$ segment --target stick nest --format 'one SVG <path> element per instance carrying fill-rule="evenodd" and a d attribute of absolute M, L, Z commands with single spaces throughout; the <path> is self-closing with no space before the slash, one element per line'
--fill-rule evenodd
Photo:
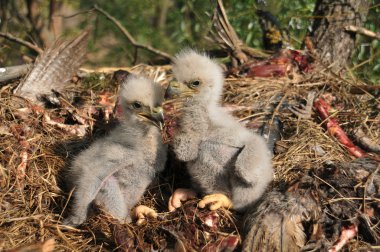
<path fill-rule="evenodd" d="M 108 131 L 114 121 L 112 111 L 107 118 L 104 113 L 110 105 L 114 105 L 118 85 L 111 73 L 89 73 L 71 83 L 70 88 L 62 97 L 67 104 L 40 110 L 21 98 L 13 97 L 11 90 L 16 83 L 1 87 L 0 100 L 0 117 L 2 122 L 0 129 L 0 235 L 0 250 L 10 249 L 46 241 L 52 238 L 56 241 L 55 251 L 110 251 L 118 248 L 131 251 L 137 248 L 141 250 L 172 248 L 178 246 L 200 250 L 220 248 L 223 241 L 238 242 L 239 215 L 222 210 L 214 212 L 196 209 L 196 201 L 189 201 L 180 209 L 173 213 L 167 213 L 167 201 L 174 186 L 181 186 L 181 178 L 168 171 L 168 176 L 161 175 L 144 197 L 141 202 L 158 210 L 160 217 L 141 227 L 117 224 L 110 216 L 101 212 L 89 219 L 81 229 L 70 228 L 60 224 L 71 194 L 64 182 L 64 174 L 72 159 L 76 155 L 96 138 Z M 342 78 L 322 69 L 318 74 L 277 78 L 252 79 L 230 77 L 226 78 L 223 100 L 223 105 L 251 128 L 259 128 L 263 123 L 271 125 L 276 117 L 281 120 L 283 128 L 280 140 L 276 142 L 273 160 L 275 171 L 275 184 L 292 182 L 312 169 L 320 167 L 327 162 L 349 162 L 354 159 L 340 143 L 328 135 L 317 115 L 312 113 L 310 119 L 300 119 L 287 108 L 304 104 L 309 91 L 316 91 L 317 95 L 328 94 L 333 98 L 334 115 L 350 138 L 360 128 L 372 142 L 380 144 L 380 126 L 379 103 L 374 96 L 367 92 L 360 94 L 351 94 L 354 87 L 366 85 L 355 80 Z M 169 66 L 159 67 L 140 65 L 126 70 L 135 73 L 141 72 L 154 78 L 165 87 L 172 77 Z M 53 121 L 61 124 L 53 124 L 45 118 L 47 113 Z M 100 102 L 106 93 L 109 104 Z M 84 136 L 80 136 L 81 130 L 85 132 Z"/>

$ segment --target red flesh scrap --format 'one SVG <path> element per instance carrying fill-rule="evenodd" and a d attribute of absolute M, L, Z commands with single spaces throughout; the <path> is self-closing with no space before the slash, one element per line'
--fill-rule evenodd
<path fill-rule="evenodd" d="M 30 148 L 29 142 L 27 140 L 28 137 L 32 134 L 29 128 L 20 124 L 13 124 L 10 126 L 10 130 L 19 143 L 21 147 L 21 150 L 19 155 L 20 159 L 20 163 L 17 168 L 16 179 L 17 177 L 17 182 L 20 188 L 24 188 L 24 180 L 26 175 L 26 171 L 28 162 L 29 155 L 28 151 Z"/>
<path fill-rule="evenodd" d="M 343 228 L 340 236 L 338 240 L 328 251 L 331 252 L 336 252 L 341 250 L 351 239 L 355 238 L 358 232 L 358 227 L 354 224 L 353 224 L 346 228 Z"/>
<path fill-rule="evenodd" d="M 178 113 L 178 107 L 177 107 L 171 103 L 167 103 L 163 105 L 164 115 L 164 121 L 165 121 L 163 130 L 162 135 L 164 143 L 166 143 L 170 142 L 173 138 L 178 127 L 178 117 L 180 113 L 179 111 Z"/>
<path fill-rule="evenodd" d="M 108 122 L 110 117 L 110 114 L 112 114 L 115 106 L 116 101 L 117 102 L 114 97 L 112 97 L 112 93 L 108 92 L 100 92 L 102 93 L 98 94 L 99 99 L 98 104 L 102 106 L 103 106 L 104 112 L 104 118 L 106 122 Z M 115 115 L 119 115 L 118 113 Z M 115 111 L 118 112 L 118 110 Z M 112 98 L 110 98 L 111 96 Z"/>
<path fill-rule="evenodd" d="M 285 49 L 281 51 L 273 57 L 267 60 L 249 64 L 247 66 L 248 68 L 247 77 L 266 77 L 285 76 L 291 72 L 296 66 L 300 71 L 305 73 L 311 70 L 311 66 L 312 60 L 308 55 L 296 50 Z"/>
<path fill-rule="evenodd" d="M 268 64 L 264 65 L 261 65 L 250 68 L 247 74 L 247 77 L 273 77 L 284 76 L 288 73 L 288 69 L 290 65 L 286 65 L 284 64 L 280 65 L 274 64 Z"/>
<path fill-rule="evenodd" d="M 358 158 L 363 157 L 367 154 L 357 146 L 353 144 L 353 143 L 348 137 L 341 127 L 340 127 L 338 122 L 335 118 L 331 118 L 329 112 L 328 112 L 331 107 L 323 98 L 317 98 L 314 102 L 314 108 L 324 122 L 324 124 L 326 128 L 330 135 L 334 136 L 341 144 L 345 146 L 348 151 L 354 156 Z"/>

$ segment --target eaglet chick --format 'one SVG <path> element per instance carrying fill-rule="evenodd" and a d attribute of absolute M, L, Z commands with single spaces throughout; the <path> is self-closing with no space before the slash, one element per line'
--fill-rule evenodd
<path fill-rule="evenodd" d="M 237 210 L 244 210 L 254 202 L 259 199 L 272 179 L 273 173 L 271 162 L 271 155 L 264 139 L 260 136 L 253 133 L 244 127 L 221 107 L 220 102 L 224 80 L 223 72 L 220 66 L 208 57 L 191 50 L 186 50 L 176 55 L 173 66 L 173 73 L 176 80 L 171 82 L 166 93 L 166 97 L 174 100 L 181 100 L 181 111 L 178 120 L 178 128 L 173 135 L 172 144 L 173 149 L 178 159 L 185 162 L 193 184 L 193 188 L 197 188 L 199 192 L 206 196 L 198 203 L 201 208 L 210 203 L 210 209 L 214 210 L 220 207 L 228 208 L 232 207 Z M 169 209 L 172 210 L 180 206 L 180 201 L 195 195 L 190 191 L 179 189 L 174 193 L 169 201 Z"/>
<path fill-rule="evenodd" d="M 64 220 L 65 224 L 76 226 L 82 223 L 86 220 L 90 204 L 94 201 L 112 215 L 121 221 L 130 221 L 129 213 L 131 209 L 140 199 L 148 186 L 154 178 L 156 173 L 163 170 L 166 160 L 167 147 L 162 143 L 160 130 L 158 126 L 162 116 L 162 110 L 160 106 L 163 99 L 163 92 L 160 86 L 147 78 L 130 75 L 122 85 L 120 91 L 120 102 L 124 116 L 118 126 L 106 136 L 94 142 L 91 146 L 76 157 L 70 169 L 70 179 L 74 179 L 75 189 L 73 206 L 71 216 Z M 135 214 L 141 218 L 143 214 L 155 216 L 155 212 L 151 209 L 139 206 Z"/>

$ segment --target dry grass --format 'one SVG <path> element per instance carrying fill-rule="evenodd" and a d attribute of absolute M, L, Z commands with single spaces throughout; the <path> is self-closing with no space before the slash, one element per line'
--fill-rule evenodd
<path fill-rule="evenodd" d="M 56 242 L 55 251 L 91 251 L 114 250 L 116 246 L 113 233 L 118 230 L 122 237 L 138 237 L 129 242 L 149 249 L 149 241 L 155 248 L 162 246 L 166 238 L 170 241 L 178 239 L 166 229 L 176 226 L 183 231 L 189 228 L 188 223 L 195 225 L 201 217 L 199 213 L 208 214 L 202 211 L 195 213 L 194 202 L 188 204 L 188 215 L 180 211 L 173 214 L 162 213 L 160 219 L 140 228 L 133 226 L 119 226 L 103 214 L 94 217 L 81 229 L 69 228 L 59 224 L 70 194 L 63 190 L 62 178 L 65 169 L 74 155 L 108 126 L 100 118 L 88 115 L 89 107 L 102 107 L 97 104 L 96 94 L 105 89 L 115 93 L 118 87 L 108 85 L 112 75 L 106 73 L 104 85 L 100 85 L 101 79 L 94 79 L 90 87 L 81 85 L 82 79 L 70 89 L 84 101 L 74 105 L 79 114 L 93 117 L 88 121 L 95 121 L 93 133 L 81 138 L 55 126 L 44 123 L 43 114 L 37 112 L 21 113 L 19 109 L 32 107 L 28 102 L 11 96 L 11 85 L 2 87 L 0 95 L 0 118 L 2 122 L 0 129 L 0 251 L 54 238 Z M 314 90 L 319 94 L 330 92 L 335 98 L 336 116 L 347 133 L 351 134 L 360 126 L 372 140 L 379 143 L 380 135 L 380 116 L 376 110 L 376 102 L 371 94 L 355 95 L 350 93 L 350 87 L 363 84 L 353 80 L 345 80 L 326 71 L 319 71 L 317 76 L 293 76 L 293 78 L 267 79 L 252 79 L 228 78 L 225 85 L 224 102 L 238 117 L 246 121 L 271 123 L 275 115 L 281 119 L 284 129 L 281 141 L 278 142 L 274 159 L 276 181 L 291 181 L 303 174 L 309 169 L 327 162 L 338 162 L 349 161 L 353 159 L 341 144 L 327 134 L 315 114 L 309 119 L 299 119 L 286 108 L 304 102 L 309 91 Z M 169 178 L 166 184 L 159 184 L 143 199 L 144 203 L 164 212 L 168 195 L 173 185 Z M 153 77 L 164 86 L 171 77 L 168 66 L 154 67 L 140 65 L 126 70 L 136 73 L 142 72 Z M 219 215 L 222 231 L 236 234 L 235 221 L 228 212 L 220 211 Z M 56 118 L 64 118 L 68 124 L 72 114 L 67 108 L 51 108 L 47 111 Z M 195 237 L 206 240 L 195 242 L 200 246 L 205 242 L 217 239 L 214 235 L 208 236 L 203 232 L 213 233 L 205 227 L 201 225 L 196 227 L 202 232 Z M 28 161 L 23 172 L 22 158 L 26 152 Z"/>

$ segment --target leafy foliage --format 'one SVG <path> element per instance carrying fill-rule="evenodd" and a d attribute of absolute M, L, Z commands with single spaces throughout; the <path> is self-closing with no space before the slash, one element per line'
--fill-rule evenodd
<path fill-rule="evenodd" d="M 360 78 L 376 84 L 380 84 L 380 40 L 373 40 L 367 37 L 360 36 L 358 40 L 358 45 L 356 50 L 352 58 L 353 65 L 352 69 L 356 75 Z M 374 3 L 373 4 L 369 11 L 369 15 L 367 16 L 367 20 L 365 24 L 365 28 L 374 32 L 380 33 L 380 19 L 378 18 L 380 14 L 380 3 L 375 0 L 370 2 Z"/>

